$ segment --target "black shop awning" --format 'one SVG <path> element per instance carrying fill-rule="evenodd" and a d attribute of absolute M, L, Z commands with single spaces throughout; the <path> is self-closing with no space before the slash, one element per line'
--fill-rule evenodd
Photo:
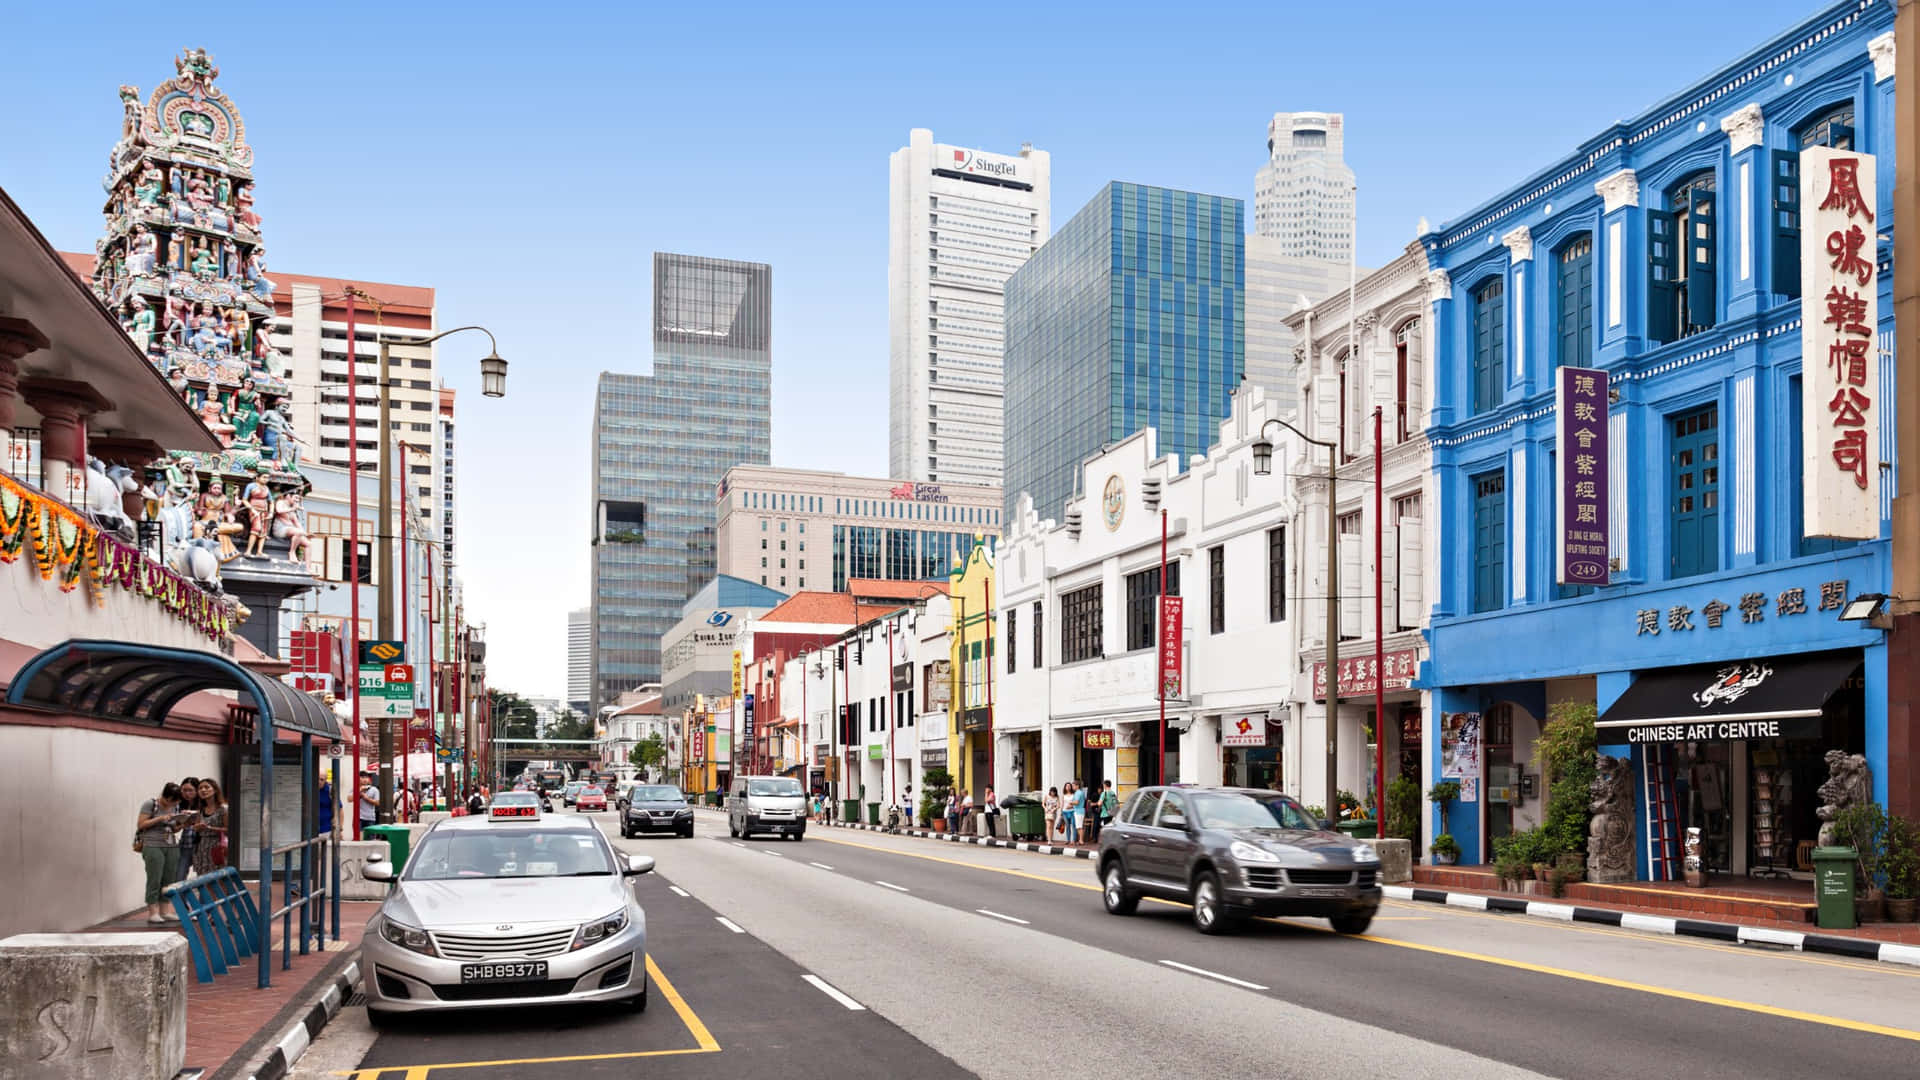
<path fill-rule="evenodd" d="M 1662 670 L 1641 676 L 1596 723 L 1602 745 L 1623 737 L 1629 743 L 1659 743 L 1777 738 L 1814 738 L 1820 734 L 1820 718 L 1828 700 L 1860 669 L 1863 660 L 1857 651 L 1736 661 Z"/>

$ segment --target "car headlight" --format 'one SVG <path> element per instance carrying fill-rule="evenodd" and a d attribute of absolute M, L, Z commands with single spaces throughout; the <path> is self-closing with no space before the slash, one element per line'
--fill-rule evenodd
<path fill-rule="evenodd" d="M 384 939 L 397 946 L 431 957 L 438 957 L 438 953 L 426 931 L 403 924 L 383 916 L 381 922 L 381 934 Z"/>
<path fill-rule="evenodd" d="M 585 948 L 617 935 L 627 925 L 628 917 L 627 912 L 624 908 L 612 915 L 584 924 L 577 932 L 571 948 L 576 949 Z"/>
<path fill-rule="evenodd" d="M 1230 846 L 1229 853 L 1236 859 L 1243 862 L 1266 863 L 1278 863 L 1281 859 L 1273 853 L 1250 843 L 1235 840 Z"/>
<path fill-rule="evenodd" d="M 1354 849 L 1353 857 L 1356 862 L 1378 862 L 1378 854 L 1371 845 L 1361 844 Z"/>

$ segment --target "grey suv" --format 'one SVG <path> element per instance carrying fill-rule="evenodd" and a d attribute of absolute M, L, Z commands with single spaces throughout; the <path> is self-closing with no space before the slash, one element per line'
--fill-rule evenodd
<path fill-rule="evenodd" d="M 1204 934 L 1221 934 L 1249 915 L 1326 916 L 1339 933 L 1364 933 L 1379 907 L 1378 857 L 1371 847 L 1316 822 L 1295 800 L 1274 791 L 1174 786 L 1141 788 L 1131 796 L 1114 821 L 1101 832 L 1097 864 L 1108 913 L 1131 915 L 1144 895 L 1191 903 L 1194 926 Z"/>

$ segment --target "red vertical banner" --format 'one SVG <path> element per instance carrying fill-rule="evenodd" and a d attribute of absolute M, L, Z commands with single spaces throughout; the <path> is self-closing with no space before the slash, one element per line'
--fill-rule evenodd
<path fill-rule="evenodd" d="M 1183 669 L 1182 642 L 1183 597 L 1162 595 L 1161 600 L 1160 637 L 1160 675 L 1164 696 L 1168 698 L 1181 698 L 1183 686 L 1182 673 Z"/>

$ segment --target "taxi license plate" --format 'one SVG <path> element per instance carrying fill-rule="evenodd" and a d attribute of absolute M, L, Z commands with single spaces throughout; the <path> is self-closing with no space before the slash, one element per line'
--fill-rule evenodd
<path fill-rule="evenodd" d="M 1298 889 L 1298 894 L 1303 897 L 1310 898 L 1339 898 L 1345 896 L 1345 889 L 1338 887 L 1321 886 L 1323 887 L 1302 887 Z"/>
<path fill-rule="evenodd" d="M 461 965 L 461 983 L 484 983 L 522 981 L 539 981 L 548 979 L 548 963 L 544 961 L 480 963 Z"/>

